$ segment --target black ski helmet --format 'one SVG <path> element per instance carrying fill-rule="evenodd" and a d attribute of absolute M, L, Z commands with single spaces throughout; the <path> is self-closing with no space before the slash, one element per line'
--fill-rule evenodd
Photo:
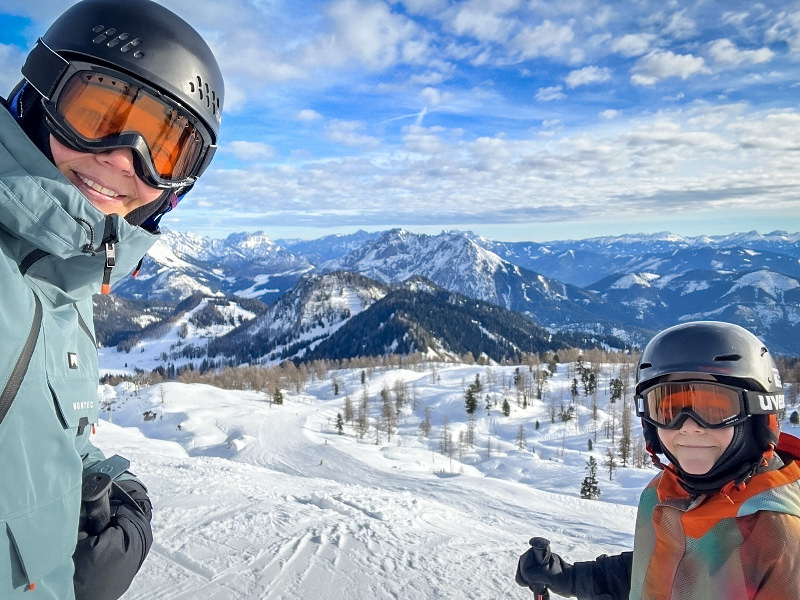
<path fill-rule="evenodd" d="M 12 93 L 11 102 L 16 119 L 29 136 L 51 160 L 49 133 L 68 145 L 73 145 L 50 119 L 44 118 L 45 103 L 56 91 L 60 81 L 69 73 L 71 62 L 92 64 L 124 75 L 147 85 L 191 114 L 202 129 L 203 147 L 185 180 L 165 185 L 165 192 L 156 200 L 131 212 L 125 217 L 127 222 L 156 232 L 161 217 L 175 206 L 209 165 L 217 149 L 224 94 L 224 83 L 220 68 L 210 48 L 195 29 L 171 11 L 151 0 L 82 0 L 68 9 L 55 20 L 30 53 L 22 69 L 24 79 Z M 139 177 L 147 177 L 139 162 L 135 161 Z"/>
<path fill-rule="evenodd" d="M 80 60 L 110 67 L 150 84 L 188 109 L 201 119 L 217 143 L 224 96 L 223 78 L 215 57 L 205 41 L 192 26 L 164 7 L 150 0 L 82 0 L 68 9 L 52 23 L 39 42 L 66 60 Z M 23 75 L 40 92 L 51 88 L 57 82 L 47 79 L 53 69 L 51 54 L 37 47 L 30 54 L 23 68 Z"/>
<path fill-rule="evenodd" d="M 782 385 L 778 369 L 767 348 L 756 336 L 740 326 L 728 323 L 709 321 L 694 321 L 671 327 L 657 334 L 644 348 L 638 365 L 635 390 L 637 397 L 645 390 L 664 381 L 714 380 L 719 383 L 756 392 L 763 392 L 777 399 L 775 403 L 768 402 L 746 420 L 734 426 L 733 440 L 712 469 L 706 475 L 690 475 L 683 472 L 672 456 L 662 447 L 655 426 L 642 419 L 644 437 L 652 453 L 664 453 L 676 468 L 685 486 L 694 491 L 705 493 L 717 490 L 727 483 L 745 478 L 759 466 L 764 455 L 776 447 L 780 430 L 779 414 L 782 409 Z"/>

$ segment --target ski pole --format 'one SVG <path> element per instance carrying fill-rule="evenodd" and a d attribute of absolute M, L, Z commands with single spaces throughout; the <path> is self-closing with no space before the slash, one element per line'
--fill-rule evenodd
<path fill-rule="evenodd" d="M 89 535 L 96 535 L 108 525 L 111 516 L 110 505 L 111 478 L 106 473 L 89 473 L 84 476 L 82 490 L 82 500 L 79 531 L 83 531 Z"/>
<path fill-rule="evenodd" d="M 540 564 L 546 565 L 550 560 L 551 556 L 549 542 L 546 538 L 538 537 L 534 537 L 529 542 L 532 548 L 534 556 Z M 536 600 L 549 600 L 550 596 L 546 585 L 542 584 L 535 584 L 531 588 L 535 596 Z"/>

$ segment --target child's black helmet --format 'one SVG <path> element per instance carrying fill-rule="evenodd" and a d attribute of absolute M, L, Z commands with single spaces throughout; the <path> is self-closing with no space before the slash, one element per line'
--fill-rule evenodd
<path fill-rule="evenodd" d="M 681 373 L 711 375 L 720 380 L 753 391 L 778 392 L 782 390 L 780 379 L 776 365 L 765 345 L 754 335 L 740 326 L 724 322 L 699 321 L 686 323 L 669 328 L 656 335 L 647 345 L 642 354 L 637 371 L 636 386 L 637 393 L 657 382 L 662 377 Z"/>

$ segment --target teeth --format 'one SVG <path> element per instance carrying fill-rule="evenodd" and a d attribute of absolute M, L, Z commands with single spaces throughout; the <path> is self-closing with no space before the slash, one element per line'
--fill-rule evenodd
<path fill-rule="evenodd" d="M 89 187 L 94 190 L 104 195 L 114 198 L 120 195 L 112 190 L 106 188 L 95 182 L 80 175 L 78 175 L 81 180 Z"/>

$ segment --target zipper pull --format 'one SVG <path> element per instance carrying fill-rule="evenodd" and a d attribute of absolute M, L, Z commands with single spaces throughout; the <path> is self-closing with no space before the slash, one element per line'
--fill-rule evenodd
<path fill-rule="evenodd" d="M 105 257 L 106 257 L 104 269 L 103 278 L 101 289 L 101 294 L 110 294 L 110 282 L 112 269 L 116 266 L 116 253 L 114 241 L 108 241 L 104 243 Z"/>
<path fill-rule="evenodd" d="M 115 245 L 117 241 L 116 227 L 113 215 L 106 215 L 105 228 L 102 244 L 105 254 L 105 261 L 103 277 L 101 288 L 101 294 L 110 294 L 111 271 L 116 265 L 116 254 Z"/>

